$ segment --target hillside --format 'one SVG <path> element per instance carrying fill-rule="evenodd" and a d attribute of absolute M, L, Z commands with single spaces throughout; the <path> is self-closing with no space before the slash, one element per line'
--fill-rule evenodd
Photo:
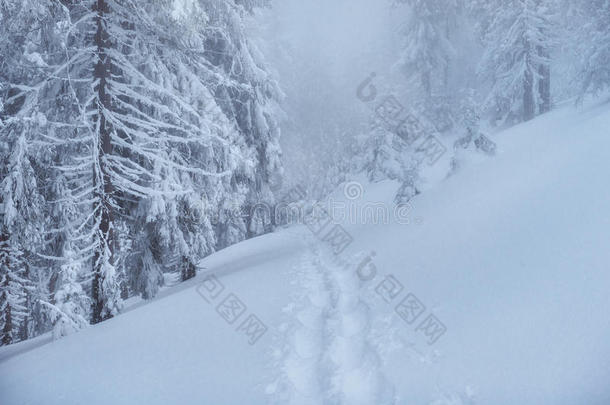
<path fill-rule="evenodd" d="M 607 104 L 578 109 L 568 106 L 492 136 L 499 148 L 495 158 L 473 157 L 453 176 L 430 183 L 424 193 L 413 199 L 410 224 L 343 223 L 354 242 L 337 257 L 303 225 L 294 226 L 229 247 L 203 260 L 198 278 L 174 288 L 164 290 L 154 301 L 134 306 L 120 316 L 57 341 L 46 342 L 19 354 L 19 344 L 0 349 L 0 404 L 201 404 L 332 403 L 332 397 L 350 404 L 379 402 L 395 394 L 400 404 L 601 405 L 610 403 L 610 249 L 610 190 L 605 173 L 610 173 L 610 108 Z M 229 325 L 202 296 L 202 281 L 214 273 L 225 288 L 218 300 L 233 292 L 247 308 L 240 319 Z M 361 198 L 347 201 L 341 188 L 331 197 L 349 204 L 383 203 L 390 208 L 397 183 L 364 184 Z M 409 325 L 393 313 L 394 306 L 410 292 L 426 306 L 423 316 Z M 430 313 L 443 323 L 446 330 L 433 345 L 416 325 Z M 405 287 L 390 304 L 373 289 L 390 273 Z M 269 328 L 252 346 L 240 325 L 252 313 Z M 355 275 L 373 262 L 378 276 L 367 283 Z"/>

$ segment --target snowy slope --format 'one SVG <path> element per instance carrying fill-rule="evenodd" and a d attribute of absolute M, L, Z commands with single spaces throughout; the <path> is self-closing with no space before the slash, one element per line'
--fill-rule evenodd
<path fill-rule="evenodd" d="M 449 178 L 429 185 L 426 191 L 412 201 L 411 224 L 343 224 L 355 241 L 336 258 L 305 226 L 297 226 L 239 244 L 211 256 L 202 263 L 207 272 L 217 274 L 227 293 L 233 292 L 248 307 L 244 315 L 253 313 L 270 328 L 256 344 L 250 346 L 237 321 L 230 326 L 197 291 L 203 275 L 111 320 L 80 333 L 19 354 L 17 346 L 0 350 L 0 404 L 188 404 L 343 403 L 382 403 L 394 394 L 400 404 L 572 404 L 605 405 L 610 404 L 610 191 L 605 173 L 610 173 L 610 108 L 607 104 L 578 111 L 569 106 L 494 136 L 499 152 L 494 159 L 476 159 Z M 433 313 L 448 330 L 431 346 L 415 321 L 411 326 L 393 314 L 393 307 L 410 292 L 426 306 L 425 316 Z M 362 205 L 369 201 L 391 203 L 396 183 L 365 184 L 363 197 L 345 203 Z M 390 273 L 405 287 L 399 298 L 388 304 L 374 289 Z M 367 257 L 377 270 L 377 277 L 367 283 L 355 277 Z M 346 200 L 339 189 L 333 198 Z"/>

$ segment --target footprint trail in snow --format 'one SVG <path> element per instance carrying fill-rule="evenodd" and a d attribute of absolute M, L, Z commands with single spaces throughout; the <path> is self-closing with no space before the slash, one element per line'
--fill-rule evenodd
<path fill-rule="evenodd" d="M 293 303 L 284 309 L 287 319 L 280 329 L 280 335 L 276 337 L 278 349 L 273 353 L 275 374 L 274 381 L 266 388 L 274 403 L 295 405 L 306 404 L 395 404 L 394 389 L 380 371 L 382 361 L 373 338 L 370 309 L 364 300 L 365 288 L 355 271 L 357 264 L 339 258 L 318 245 L 312 244 L 295 271 L 295 282 L 300 286 L 298 295 L 294 297 Z"/>

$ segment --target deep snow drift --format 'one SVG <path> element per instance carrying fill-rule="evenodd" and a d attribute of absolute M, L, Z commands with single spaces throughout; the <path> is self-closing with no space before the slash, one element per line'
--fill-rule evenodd
<path fill-rule="evenodd" d="M 471 155 L 451 177 L 429 183 L 424 193 L 413 199 L 409 223 L 370 224 L 342 223 L 354 242 L 337 256 L 303 224 L 230 247 L 204 260 L 198 278 L 163 292 L 158 299 L 135 307 L 118 317 L 72 336 L 28 350 L 21 344 L 0 349 L 0 404 L 158 404 L 373 403 L 430 404 L 610 404 L 610 190 L 605 173 L 610 172 L 610 108 L 607 104 L 580 110 L 567 107 L 493 136 L 499 151 L 494 159 Z M 347 200 L 341 188 L 331 197 L 349 206 L 377 202 L 391 206 L 396 183 L 363 184 L 363 196 Z M 425 307 L 419 320 L 399 318 L 394 308 L 409 295 Z M 252 344 L 241 322 L 253 315 L 269 329 Z M 239 319 L 231 319 L 218 305 L 232 293 L 242 305 Z M 441 336 L 430 336 L 418 325 L 432 313 L 445 329 Z M 387 275 L 404 287 L 388 302 Z M 201 287 L 206 272 L 219 278 Z"/>

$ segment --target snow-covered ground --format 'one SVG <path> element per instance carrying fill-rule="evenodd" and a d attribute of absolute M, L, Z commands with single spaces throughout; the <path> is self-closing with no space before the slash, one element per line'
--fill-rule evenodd
<path fill-rule="evenodd" d="M 492 137 L 499 148 L 495 158 L 470 157 L 452 177 L 430 183 L 424 193 L 413 199 L 409 224 L 342 223 L 354 242 L 344 251 L 334 256 L 328 242 L 314 236 L 306 226 L 295 226 L 236 245 L 209 257 L 202 264 L 206 271 L 190 282 L 163 291 L 153 302 L 135 305 L 119 317 L 55 342 L 44 338 L 0 349 L 0 404 L 255 404 L 278 403 L 305 404 L 389 404 L 394 396 L 400 404 L 610 405 L 610 187 L 610 108 L 607 104 L 579 110 L 568 106 Z M 339 189 L 332 197 L 347 204 L 385 203 L 390 208 L 396 183 L 363 184 L 363 196 L 349 201 Z M 258 319 L 269 329 L 261 336 L 253 331 L 245 321 Z M 415 302 L 426 307 L 410 313 L 401 304 Z M 236 312 L 227 312 L 225 304 L 234 297 Z M 218 277 L 201 284 L 209 273 Z M 401 307 L 404 321 L 394 309 Z"/>

